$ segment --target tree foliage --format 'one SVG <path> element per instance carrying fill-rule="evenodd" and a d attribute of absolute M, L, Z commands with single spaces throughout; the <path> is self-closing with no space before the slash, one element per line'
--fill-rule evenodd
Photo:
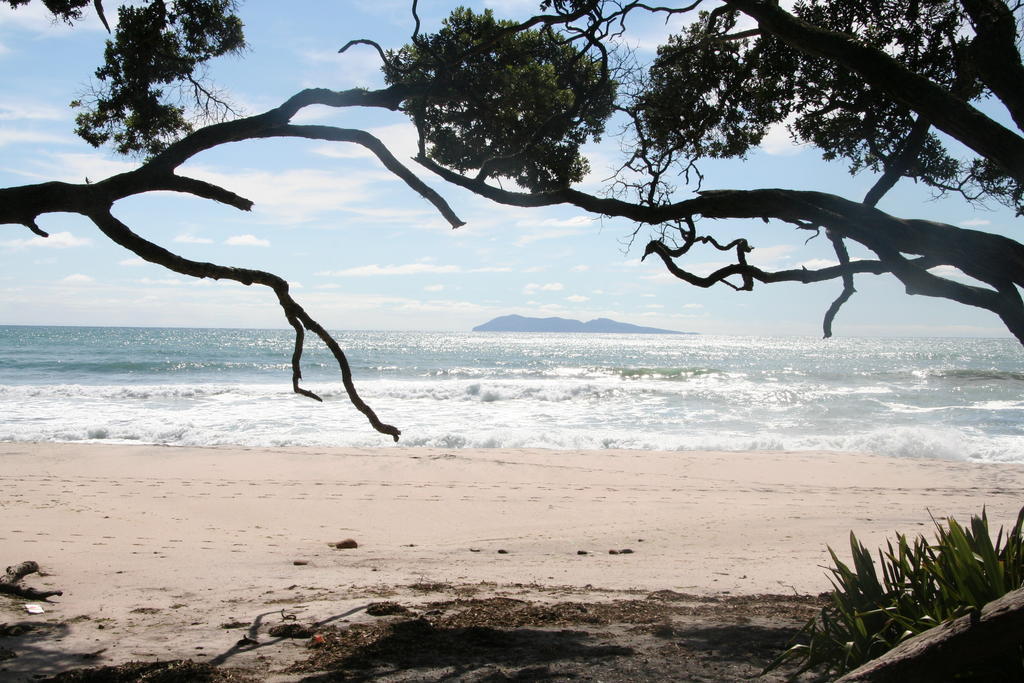
<path fill-rule="evenodd" d="M 148 0 L 142 3 L 124 4 L 117 9 L 118 20 L 104 51 L 104 63 L 94 72 L 97 82 L 88 94 L 73 101 L 72 106 L 81 110 L 76 119 L 76 133 L 95 148 L 109 143 L 121 154 L 146 156 L 158 153 L 170 143 L 193 130 L 196 123 L 204 124 L 223 120 L 235 113 L 227 99 L 209 83 L 204 74 L 205 65 L 213 58 L 243 51 L 245 47 L 243 23 L 236 13 L 236 0 Z M 101 0 L 41 0 L 56 19 L 72 24 L 83 19 L 87 6 L 93 7 L 107 30 L 111 31 Z M 33 0 L 2 0 L 15 9 L 28 4 Z"/>
<path fill-rule="evenodd" d="M 763 31 L 736 31 L 737 23 L 747 15 L 733 8 L 702 12 L 695 22 L 659 50 L 647 86 L 633 104 L 643 127 L 642 132 L 659 152 L 695 159 L 703 157 L 742 157 L 761 142 L 770 126 L 786 123 L 795 140 L 817 146 L 826 160 L 845 159 L 854 174 L 865 170 L 883 174 L 869 198 L 876 201 L 900 176 L 920 181 L 943 193 L 952 191 L 974 201 L 993 200 L 1021 211 L 1021 183 L 983 157 L 956 158 L 923 116 L 857 72 L 838 67 L 833 60 L 802 51 Z M 969 34 L 970 19 L 960 3 L 931 0 L 908 2 L 837 2 L 830 0 L 802 0 L 793 6 L 793 16 L 811 25 L 846 36 L 890 56 L 897 65 L 928 80 L 965 102 L 975 102 L 991 96 L 970 53 L 976 37 Z"/>
<path fill-rule="evenodd" d="M 150 156 L 164 149 L 168 143 L 193 129 L 193 118 L 200 121 L 216 120 L 230 109 L 229 105 L 204 82 L 197 70 L 212 58 L 241 51 L 245 46 L 242 22 L 234 13 L 236 3 L 232 0 L 176 0 L 170 3 L 155 0 L 141 6 L 123 5 L 118 10 L 119 18 L 115 35 L 106 45 L 103 65 L 94 73 L 100 85 L 89 101 L 76 101 L 76 105 L 84 109 L 76 118 L 78 135 L 95 147 L 110 143 L 122 154 L 142 153 Z"/>
<path fill-rule="evenodd" d="M 409 99 L 402 107 L 418 124 L 425 153 L 436 162 L 461 172 L 477 171 L 477 179 L 509 177 L 523 187 L 537 191 L 565 187 L 582 180 L 590 167 L 578 148 L 589 139 L 599 139 L 611 111 L 616 85 L 606 74 L 599 60 L 587 56 L 549 27 L 519 30 L 514 22 L 496 20 L 490 10 L 478 15 L 466 8 L 455 9 L 438 33 L 417 37 L 410 45 L 389 54 L 383 70 L 388 84 L 419 84 L 428 86 L 424 95 Z"/>

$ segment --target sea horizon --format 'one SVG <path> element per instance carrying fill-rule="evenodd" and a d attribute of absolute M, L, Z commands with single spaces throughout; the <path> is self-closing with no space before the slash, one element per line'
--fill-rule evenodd
<path fill-rule="evenodd" d="M 898 340 L 959 339 L 1000 340 L 1017 341 L 1011 334 L 993 336 L 989 335 L 954 334 L 936 335 L 890 334 L 836 334 L 828 338 L 811 334 L 747 333 L 731 332 L 727 334 L 695 330 L 678 332 L 679 335 L 712 336 L 750 338 L 813 339 L 826 343 L 841 339 L 891 339 Z M 0 328 L 75 328 L 100 329 L 193 330 L 224 330 L 293 332 L 291 326 L 214 326 L 192 325 L 161 325 L 67 324 L 0 323 Z M 422 328 L 338 328 L 325 327 L 331 334 L 348 332 L 417 333 L 510 334 L 533 334 L 544 335 L 555 334 L 648 336 L 644 333 L 592 332 L 529 332 L 507 331 L 476 331 L 472 329 L 438 328 L 434 329 Z M 307 339 L 311 341 L 317 338 L 307 330 Z"/>

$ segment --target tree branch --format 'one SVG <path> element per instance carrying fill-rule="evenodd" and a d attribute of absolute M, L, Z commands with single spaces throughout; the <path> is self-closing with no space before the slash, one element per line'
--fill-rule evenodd
<path fill-rule="evenodd" d="M 970 43 L 969 50 L 975 64 L 979 67 L 978 76 L 1005 105 L 1019 129 L 1024 130 L 1024 70 L 1018 45 L 1019 38 L 1014 15 L 1004 2 L 993 0 L 959 0 L 970 17 L 976 36 Z"/>
<path fill-rule="evenodd" d="M 902 281 L 908 293 L 943 298 L 996 313 L 1020 342 L 1024 345 L 1024 307 L 1010 292 L 1011 285 L 1024 286 L 1024 245 L 1003 236 L 931 221 L 897 218 L 875 208 L 826 193 L 778 189 L 701 191 L 697 197 L 676 203 L 651 206 L 592 196 L 569 188 L 529 194 L 503 190 L 446 169 L 427 158 L 419 157 L 415 160 L 448 181 L 496 201 L 514 206 L 533 207 L 567 203 L 601 215 L 622 217 L 653 225 L 700 215 L 713 219 L 772 218 L 800 225 L 821 225 L 838 238 L 853 240 L 878 254 L 879 261 L 854 261 L 845 270 L 843 266 L 819 271 L 784 271 L 772 274 L 742 263 L 732 264 L 705 278 L 669 265 L 668 246 L 647 246 L 661 257 L 672 274 L 696 286 L 711 286 L 734 274 L 767 283 L 781 281 L 815 282 L 857 272 L 891 273 Z M 926 269 L 949 264 L 971 277 L 990 285 L 992 289 L 961 283 L 932 274 Z M 749 280 L 742 286 L 726 284 L 736 289 L 751 289 Z M 920 255 L 921 259 L 907 260 L 903 254 Z"/>
<path fill-rule="evenodd" d="M 356 129 L 347 129 L 318 125 L 285 125 L 260 133 L 257 137 L 298 137 L 356 143 L 370 150 L 386 168 L 400 178 L 411 188 L 436 207 L 454 229 L 466 224 L 454 212 L 444 198 L 426 184 L 393 156 L 383 142 L 368 132 Z"/>
<path fill-rule="evenodd" d="M 843 271 L 842 276 L 843 290 L 826 311 L 823 322 L 823 338 L 830 338 L 832 334 L 832 325 L 835 317 L 840 309 L 856 291 L 854 287 L 853 272 L 850 267 L 851 263 L 848 251 L 841 237 L 836 236 L 830 231 L 826 231 L 827 235 L 831 242 Z"/>
<path fill-rule="evenodd" d="M 873 86 L 885 91 L 888 95 L 919 113 L 936 127 L 958 140 L 982 156 L 995 162 L 1020 182 L 1024 182 L 1024 138 L 985 115 L 977 109 L 927 78 L 911 71 L 881 50 L 867 45 L 848 35 L 820 28 L 795 17 L 771 0 L 724 0 L 728 5 L 741 11 L 756 20 L 762 31 L 772 34 L 795 49 L 806 54 L 823 57 L 862 76 Z"/>
<path fill-rule="evenodd" d="M 353 384 L 350 367 L 343 351 L 327 331 L 309 315 L 290 295 L 288 283 L 277 275 L 258 270 L 223 266 L 207 262 L 192 261 L 174 253 L 139 236 L 111 214 L 108 207 L 97 207 L 86 214 L 108 238 L 147 261 L 158 264 L 172 271 L 198 278 L 229 279 L 245 285 L 260 284 L 268 287 L 274 291 L 288 321 L 296 331 L 296 343 L 292 358 L 293 388 L 297 393 L 317 400 L 321 400 L 315 393 L 300 388 L 301 370 L 300 363 L 303 338 L 302 327 L 316 333 L 329 348 L 337 361 L 349 399 L 356 408 L 365 415 L 376 431 L 392 436 L 397 443 L 401 432 L 393 426 L 381 422 L 375 413 L 359 396 Z"/>
<path fill-rule="evenodd" d="M 915 162 L 925 142 L 931 125 L 924 117 L 918 116 L 899 152 L 894 158 L 888 160 L 882 175 L 865 196 L 863 203 L 868 206 L 875 206 L 882 197 L 899 181 Z"/>

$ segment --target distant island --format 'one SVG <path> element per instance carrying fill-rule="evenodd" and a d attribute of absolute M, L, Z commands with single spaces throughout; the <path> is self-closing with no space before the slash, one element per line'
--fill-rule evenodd
<path fill-rule="evenodd" d="M 495 318 L 471 329 L 475 332 L 543 332 L 566 333 L 612 333 L 635 334 L 698 334 L 691 332 L 683 332 L 628 324 L 605 318 L 599 318 L 585 322 L 557 317 L 541 318 L 526 317 L 518 315 L 508 315 Z"/>

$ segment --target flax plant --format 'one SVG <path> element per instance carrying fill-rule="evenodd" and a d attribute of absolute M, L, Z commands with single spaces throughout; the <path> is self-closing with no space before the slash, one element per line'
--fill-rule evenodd
<path fill-rule="evenodd" d="M 1020 509 L 1014 528 L 1004 535 L 1001 527 L 993 544 L 985 510 L 966 527 L 949 517 L 945 527 L 932 517 L 936 530 L 935 542 L 929 543 L 922 535 L 912 540 L 902 533 L 878 552 L 879 574 L 869 551 L 850 533 L 852 568 L 840 560 L 832 548 L 828 548 L 834 567 L 829 569 L 832 586 L 828 605 L 802 629 L 795 643 L 768 666 L 766 672 L 787 661 L 797 661 L 800 673 L 820 667 L 826 672 L 845 673 L 885 653 L 900 643 L 947 620 L 958 618 L 1024 585 L 1024 508 Z M 1007 654 L 1004 671 L 1024 669 L 1020 651 Z"/>

